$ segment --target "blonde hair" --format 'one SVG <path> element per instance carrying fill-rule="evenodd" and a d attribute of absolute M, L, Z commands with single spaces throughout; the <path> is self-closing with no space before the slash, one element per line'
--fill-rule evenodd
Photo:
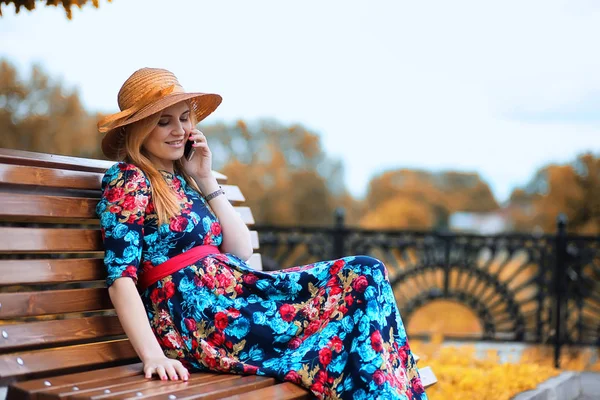
<path fill-rule="evenodd" d="M 157 113 L 124 127 L 124 159 L 142 170 L 150 182 L 150 189 L 152 194 L 152 198 L 159 225 L 169 222 L 170 218 L 178 214 L 181 208 L 174 191 L 167 183 L 161 173 L 152 162 L 142 145 L 146 139 L 157 125 L 160 118 L 161 112 Z M 188 185 L 194 189 L 200 194 L 201 192 L 195 181 L 184 170 L 181 160 L 174 160 L 174 171 L 182 176 Z M 192 126 L 196 125 L 194 113 L 190 113 L 190 117 Z"/>

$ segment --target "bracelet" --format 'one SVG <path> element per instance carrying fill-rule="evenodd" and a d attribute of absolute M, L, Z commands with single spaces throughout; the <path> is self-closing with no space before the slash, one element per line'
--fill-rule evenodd
<path fill-rule="evenodd" d="M 207 202 L 220 195 L 226 194 L 225 193 L 225 192 L 220 185 L 219 188 L 219 189 L 211 193 L 204 197 L 205 201 Z"/>

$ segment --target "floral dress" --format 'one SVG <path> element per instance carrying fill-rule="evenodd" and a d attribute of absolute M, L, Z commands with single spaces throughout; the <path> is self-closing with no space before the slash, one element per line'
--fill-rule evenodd
<path fill-rule="evenodd" d="M 217 254 L 207 256 L 151 285 L 140 294 L 152 328 L 167 357 L 179 359 L 190 371 L 211 371 L 268 376 L 302 385 L 320 399 L 427 399 L 425 394 L 388 278 L 386 268 L 380 260 L 365 256 L 355 256 L 272 272 L 253 271 L 244 261 L 232 254 Z M 158 225 L 149 181 L 141 170 L 131 164 L 119 163 L 107 170 L 102 182 L 102 197 L 97 207 L 103 235 L 108 286 L 121 277 L 131 278 L 137 283 L 138 277 L 172 257 L 199 245 L 220 245 L 223 239 L 220 224 L 202 197 L 179 175 L 163 172 L 163 176 L 175 192 L 182 211 L 167 224 Z"/>

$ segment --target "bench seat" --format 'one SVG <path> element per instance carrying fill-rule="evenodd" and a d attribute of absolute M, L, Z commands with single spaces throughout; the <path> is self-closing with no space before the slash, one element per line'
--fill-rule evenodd
<path fill-rule="evenodd" d="M 100 183 L 105 170 L 111 166 L 112 162 L 4 149 L 0 149 L 0 385 L 8 387 L 7 399 L 56 399 L 60 398 L 161 399 L 221 398 L 268 399 L 300 399 L 312 397 L 308 391 L 291 383 L 283 383 L 267 377 L 209 373 L 194 373 L 187 383 L 144 379 L 140 361 L 123 331 L 106 290 L 100 227 L 95 214 L 95 207 L 100 197 Z M 215 172 L 216 177 L 246 224 L 251 227 L 254 223 L 251 210 L 243 205 L 245 198 L 237 186 L 227 184 L 227 178 Z M 255 253 L 249 262 L 254 269 L 262 270 L 257 231 L 251 231 Z M 423 384 L 427 386 L 435 382 L 435 375 L 426 368 L 422 368 Z"/>

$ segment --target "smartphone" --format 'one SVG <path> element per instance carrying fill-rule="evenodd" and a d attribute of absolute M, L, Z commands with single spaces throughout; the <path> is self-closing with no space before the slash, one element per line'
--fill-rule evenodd
<path fill-rule="evenodd" d="M 195 148 L 193 147 L 194 141 L 190 140 L 187 140 L 184 149 L 184 156 L 187 161 L 191 161 L 195 153 Z"/>

